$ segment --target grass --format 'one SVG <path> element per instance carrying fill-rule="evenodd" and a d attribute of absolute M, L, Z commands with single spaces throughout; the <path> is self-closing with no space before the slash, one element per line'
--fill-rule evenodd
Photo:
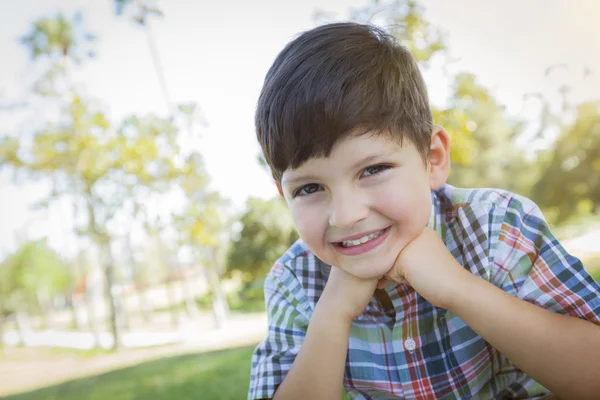
<path fill-rule="evenodd" d="M 79 400 L 83 398 L 91 400 L 172 400 L 195 399 L 211 400 L 242 399 L 246 398 L 249 383 L 250 361 L 254 346 L 229 350 L 197 354 L 189 354 L 171 357 L 145 362 L 138 365 L 114 370 L 106 373 L 70 381 L 24 393 L 2 397 L 3 400 Z"/>
<path fill-rule="evenodd" d="M 93 400 L 113 399 L 118 400 L 177 400 L 194 399 L 213 400 L 242 399 L 246 398 L 249 383 L 250 361 L 254 346 L 207 353 L 181 355 L 149 361 L 133 366 L 118 369 L 98 375 L 82 378 L 19 394 L 1 397 L 2 400 L 78 400 L 83 398 Z M 584 264 L 596 281 L 600 282 L 600 255 L 584 260 Z M 95 350 L 84 352 L 75 352 L 82 357 L 90 357 L 100 354 Z M 55 350 L 58 355 L 74 352 L 70 350 Z M 344 393 L 344 399 L 348 398 Z"/>

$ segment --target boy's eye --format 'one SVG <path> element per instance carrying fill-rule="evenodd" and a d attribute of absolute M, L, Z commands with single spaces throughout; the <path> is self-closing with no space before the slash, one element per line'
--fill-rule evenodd
<path fill-rule="evenodd" d="M 301 187 L 294 192 L 294 197 L 300 196 L 305 196 L 316 192 L 320 190 L 320 185 L 316 184 L 308 184 Z"/>
<path fill-rule="evenodd" d="M 373 165 L 375 166 L 371 166 L 364 168 L 361 174 L 361 178 L 364 177 L 378 174 L 385 170 L 389 169 L 390 167 L 386 165 Z"/>

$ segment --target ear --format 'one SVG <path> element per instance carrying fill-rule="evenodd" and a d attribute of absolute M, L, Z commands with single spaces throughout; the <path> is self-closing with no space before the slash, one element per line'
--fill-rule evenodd
<path fill-rule="evenodd" d="M 283 193 L 281 185 L 278 183 L 276 183 L 277 188 L 279 193 L 282 198 L 285 198 Z"/>
<path fill-rule="evenodd" d="M 444 185 L 446 182 L 450 172 L 450 138 L 447 132 L 439 125 L 434 125 L 432 133 L 430 152 L 428 161 L 428 165 L 430 181 L 430 186 L 431 190 L 437 189 Z"/>

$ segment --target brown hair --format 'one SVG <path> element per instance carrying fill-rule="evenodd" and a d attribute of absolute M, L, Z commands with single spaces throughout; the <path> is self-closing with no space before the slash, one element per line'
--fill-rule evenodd
<path fill-rule="evenodd" d="M 375 26 L 352 23 L 335 23 L 317 27 L 302 34 L 286 46 L 277 57 L 267 74 L 258 102 L 255 119 L 257 137 L 274 178 L 279 183 L 285 169 L 298 167 L 310 158 L 328 156 L 337 141 L 350 134 L 376 133 L 387 132 L 400 141 L 408 137 L 426 160 L 431 141 L 432 119 L 426 87 L 415 60 L 406 48 L 398 44 L 394 38 Z"/>

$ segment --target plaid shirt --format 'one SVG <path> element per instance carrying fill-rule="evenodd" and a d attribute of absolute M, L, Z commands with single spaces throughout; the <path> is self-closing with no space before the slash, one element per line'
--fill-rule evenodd
<path fill-rule="evenodd" d="M 343 383 L 350 399 L 438 398 L 451 399 L 470 399 L 543 398 L 552 396 L 549 391 L 520 370 L 449 310 L 435 307 L 407 285 L 392 283 L 373 297 L 363 314 L 354 320 L 351 328 Z M 512 295 L 554 312 L 574 316 L 600 324 L 600 287 L 583 268 L 580 261 L 567 253 L 551 233 L 538 207 L 530 200 L 504 191 L 485 189 L 464 190 L 447 185 L 432 193 L 433 210 L 429 225 L 436 230 L 460 265 Z M 268 335 L 257 347 L 253 356 L 249 399 L 271 398 L 291 366 L 302 345 L 312 313 L 326 283 L 330 268 L 318 258 L 299 240 L 276 262 L 265 281 L 265 295 L 269 319 Z"/>

